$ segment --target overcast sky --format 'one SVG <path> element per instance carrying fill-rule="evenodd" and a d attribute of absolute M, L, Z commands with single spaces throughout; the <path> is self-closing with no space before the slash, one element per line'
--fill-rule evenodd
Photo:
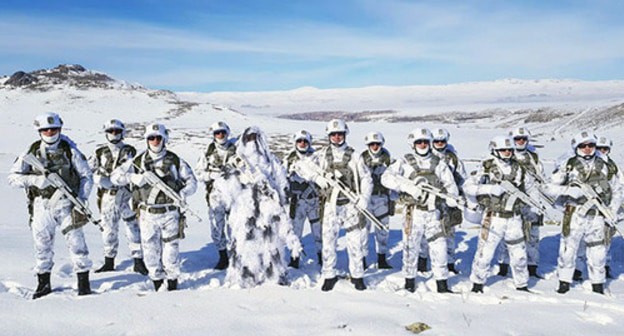
<path fill-rule="evenodd" d="M 316 0 L 185 0 L 97 1 L 1 0 L 0 5 L 0 74 L 9 75 L 18 70 L 30 71 L 66 63 L 76 63 L 118 78 L 150 87 L 186 91 L 249 91 L 290 89 L 305 86 L 336 88 L 388 85 L 440 84 L 513 78 L 533 79 L 564 78 L 589 80 L 624 79 L 624 0 L 565 1 L 549 0 L 498 1 Z"/>

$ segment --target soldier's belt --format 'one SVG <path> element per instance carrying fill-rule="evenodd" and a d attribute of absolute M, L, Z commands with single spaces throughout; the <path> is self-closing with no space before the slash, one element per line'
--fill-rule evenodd
<path fill-rule="evenodd" d="M 163 214 L 167 212 L 176 210 L 180 209 L 178 207 L 173 205 L 165 206 L 152 206 L 140 205 L 138 209 L 146 211 L 149 213 L 154 214 Z"/>
<path fill-rule="evenodd" d="M 501 211 L 503 212 L 491 212 L 491 216 L 500 218 L 507 219 L 511 218 L 517 215 L 519 215 L 519 213 L 511 211 L 512 212 Z"/>

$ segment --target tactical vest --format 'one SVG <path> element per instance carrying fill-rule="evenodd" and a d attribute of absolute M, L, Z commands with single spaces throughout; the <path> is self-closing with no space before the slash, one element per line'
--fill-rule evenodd
<path fill-rule="evenodd" d="M 524 173 L 517 161 L 511 159 L 511 169 L 509 174 L 504 174 L 496 164 L 495 165 L 494 159 L 488 159 L 482 162 L 483 172 L 483 180 L 479 183 L 486 184 L 497 184 L 505 180 L 509 181 L 522 191 L 524 191 L 523 185 L 524 183 Z M 476 197 L 479 204 L 493 212 L 506 212 L 505 206 L 511 194 L 505 193 L 499 196 L 489 195 L 480 195 Z M 512 212 L 519 213 L 522 206 L 523 206 L 521 200 L 516 200 L 513 205 Z M 521 181 L 520 186 L 516 185 L 515 178 L 519 172 L 521 175 Z"/>
<path fill-rule="evenodd" d="M 219 170 L 223 170 L 227 161 L 230 157 L 234 156 L 236 151 L 236 146 L 230 142 L 227 142 L 226 149 L 226 153 L 225 157 L 221 157 L 218 152 L 216 147 L 217 145 L 213 142 L 209 144 L 209 145 L 205 153 L 205 157 L 207 164 L 206 171 L 210 170 L 211 168 Z M 205 182 L 206 188 L 206 199 L 208 203 L 209 195 L 213 188 L 214 180 L 210 180 Z M 210 161 L 210 157 L 214 157 L 212 164 Z"/>
<path fill-rule="evenodd" d="M 341 161 L 337 162 L 334 161 L 333 153 L 330 146 L 328 146 L 325 151 L 325 157 L 327 162 L 327 166 L 326 171 L 328 172 L 339 171 L 342 175 L 339 180 L 344 183 L 347 187 L 353 191 L 357 191 L 356 187 L 356 183 L 354 173 L 349 167 L 348 165 L 351 160 L 354 150 L 352 147 L 347 147 Z"/>
<path fill-rule="evenodd" d="M 602 173 L 604 167 L 609 164 L 599 157 L 594 158 L 594 168 L 587 172 L 583 163 L 576 156 L 569 159 L 566 163 L 566 172 L 568 173 L 575 169 L 579 173 L 578 178 L 579 182 L 587 184 L 591 187 L 606 204 L 610 204 L 612 196 L 612 192 L 608 176 Z"/>
<path fill-rule="evenodd" d="M 180 159 L 176 154 L 167 150 L 163 160 L 162 166 L 157 170 L 161 171 L 161 174 L 157 173 L 153 160 L 147 151 L 135 157 L 133 162 L 135 166 L 140 168 L 141 172 L 152 171 L 157 176 L 168 186 L 176 192 L 178 192 L 184 187 L 184 183 L 179 175 Z M 141 187 L 135 189 L 135 195 L 140 202 L 147 203 L 150 195 L 154 187 L 148 184 L 146 184 Z M 173 200 L 168 197 L 162 192 L 159 190 L 153 202 L 149 202 L 149 204 L 168 204 L 173 203 Z"/>
<path fill-rule="evenodd" d="M 132 145 L 124 144 L 119 153 L 117 158 L 115 159 L 111 150 L 108 146 L 102 146 L 96 150 L 96 158 L 99 166 L 105 171 L 107 176 L 110 176 L 111 172 L 120 165 L 123 164 L 128 157 L 134 157 L 136 154 L 136 150 Z"/>
<path fill-rule="evenodd" d="M 619 169 L 616 163 L 610 158 L 609 157 L 607 162 L 608 172 L 608 180 L 610 181 L 613 177 L 617 175 L 619 171 Z"/>
<path fill-rule="evenodd" d="M 445 163 L 451 168 L 451 173 L 452 171 L 454 182 L 455 180 L 456 185 L 460 185 L 464 182 L 464 178 L 459 174 L 458 169 L 459 163 L 459 159 L 455 153 L 451 151 L 447 150 L 445 150 L 443 154 L 442 152 L 443 157 L 442 158 Z"/>
<path fill-rule="evenodd" d="M 411 180 L 415 180 L 418 178 L 423 178 L 432 186 L 437 188 L 442 189 L 442 184 L 435 172 L 440 162 L 440 158 L 432 154 L 430 157 L 430 164 L 428 168 L 424 169 L 418 166 L 418 163 L 414 154 L 408 153 L 404 157 L 408 164 L 412 167 L 413 171 L 408 177 Z M 406 194 L 401 195 L 402 200 L 408 204 L 412 204 L 425 205 L 427 200 L 423 200 L 423 202 L 419 202 L 410 195 Z M 435 202 L 438 203 L 439 199 Z"/>
<path fill-rule="evenodd" d="M 526 154 L 521 157 L 517 156 L 514 156 L 515 161 L 517 161 L 521 166 L 523 168 L 530 171 L 532 173 L 537 174 L 536 167 L 539 161 L 538 154 L 534 152 L 527 150 L 526 149 Z"/>
<path fill-rule="evenodd" d="M 61 139 L 55 152 L 46 152 L 46 156 L 44 159 L 40 150 L 41 140 L 34 142 L 29 148 L 28 153 L 33 155 L 43 163 L 48 171 L 58 174 L 69 187 L 76 196 L 79 193 L 81 178 L 78 172 L 73 165 L 72 160 L 72 153 L 70 143 L 64 139 Z M 45 198 L 50 198 L 57 189 L 51 185 L 43 189 L 40 189 L 36 187 L 28 187 L 28 197 L 33 198 L 39 196 Z"/>
<path fill-rule="evenodd" d="M 307 182 L 300 182 L 292 180 L 290 182 L 290 191 L 294 194 L 300 194 L 310 187 L 310 183 L 306 181 Z M 287 169 L 289 171 L 292 166 L 294 164 L 301 159 L 300 158 L 296 150 L 290 152 L 286 159 Z"/>
<path fill-rule="evenodd" d="M 371 173 L 373 182 L 373 188 L 372 195 L 389 195 L 389 189 L 385 187 L 381 184 L 381 175 L 385 172 L 386 168 L 390 165 L 391 161 L 390 153 L 384 148 L 382 148 L 378 156 L 374 157 L 368 150 L 363 151 L 361 155 L 365 165 L 370 168 Z"/>

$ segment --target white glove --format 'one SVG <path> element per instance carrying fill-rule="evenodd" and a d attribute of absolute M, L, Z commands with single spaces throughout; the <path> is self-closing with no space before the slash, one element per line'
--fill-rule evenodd
<path fill-rule="evenodd" d="M 577 199 L 583 197 L 584 195 L 581 188 L 579 187 L 567 187 L 564 193 L 569 196 L 575 199 Z"/>
<path fill-rule="evenodd" d="M 49 186 L 51 186 L 51 185 L 46 177 L 42 175 L 37 175 L 39 176 L 34 176 L 31 180 L 31 186 L 36 187 L 39 189 L 44 189 Z"/>
<path fill-rule="evenodd" d="M 498 184 L 485 184 L 480 186 L 479 191 L 480 194 L 489 194 L 495 196 L 499 196 L 506 192 L 506 190 Z"/>
<path fill-rule="evenodd" d="M 146 184 L 147 181 L 146 180 L 143 174 L 139 174 L 133 173 L 131 174 L 130 175 L 130 181 L 134 184 L 139 187 L 141 187 Z"/>
<path fill-rule="evenodd" d="M 458 203 L 453 199 L 450 198 L 445 200 L 448 207 L 454 208 L 458 207 Z"/>
<path fill-rule="evenodd" d="M 410 185 L 412 184 L 405 186 L 402 188 L 404 192 L 405 192 L 411 196 L 415 199 L 418 199 L 422 197 L 424 195 L 423 194 L 422 190 L 414 185 Z"/>
<path fill-rule="evenodd" d="M 325 189 L 329 188 L 329 185 L 325 178 L 321 177 L 323 176 L 319 176 L 315 179 L 315 183 L 319 186 L 320 189 Z"/>
<path fill-rule="evenodd" d="M 359 198 L 357 201 L 356 206 L 357 208 L 362 209 L 367 209 L 368 205 L 369 202 L 365 199 L 363 198 Z"/>
<path fill-rule="evenodd" d="M 113 188 L 114 186 L 111 181 L 109 177 L 104 176 L 97 174 L 95 175 L 94 176 L 94 183 L 97 185 L 101 186 L 102 188 L 109 189 Z"/>

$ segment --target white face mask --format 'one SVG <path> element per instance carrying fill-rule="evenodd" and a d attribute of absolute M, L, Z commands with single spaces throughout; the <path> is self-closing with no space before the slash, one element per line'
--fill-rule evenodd
<path fill-rule="evenodd" d="M 122 134 L 118 134 L 106 133 L 106 138 L 110 143 L 115 144 L 119 143 L 122 139 Z"/>
<path fill-rule="evenodd" d="M 163 150 L 164 146 L 164 141 L 161 141 L 158 146 L 151 145 L 148 141 L 148 149 L 154 153 L 159 153 Z"/>
<path fill-rule="evenodd" d="M 46 136 L 42 134 L 40 134 L 41 140 L 50 145 L 56 143 L 60 138 L 60 132 L 57 132 L 55 135 L 51 136 Z"/>

